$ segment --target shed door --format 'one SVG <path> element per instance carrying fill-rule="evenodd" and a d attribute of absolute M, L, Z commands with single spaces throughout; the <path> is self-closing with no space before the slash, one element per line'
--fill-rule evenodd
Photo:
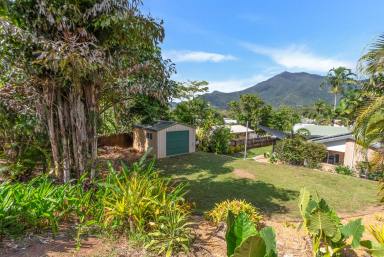
<path fill-rule="evenodd" d="M 166 154 L 167 156 L 181 154 L 190 152 L 189 151 L 189 132 L 190 131 L 187 130 L 183 131 L 177 131 L 167 132 L 166 135 Z"/>

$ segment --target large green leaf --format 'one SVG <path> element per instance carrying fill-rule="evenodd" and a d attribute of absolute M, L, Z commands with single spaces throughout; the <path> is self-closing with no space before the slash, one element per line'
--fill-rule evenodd
<path fill-rule="evenodd" d="M 384 245 L 373 242 L 369 240 L 365 240 L 360 242 L 363 247 L 367 248 L 367 250 L 366 251 L 372 255 L 370 256 L 377 257 L 384 257 Z"/>
<path fill-rule="evenodd" d="M 341 231 L 343 235 L 347 238 L 351 236 L 353 237 L 352 242 L 352 247 L 355 248 L 359 247 L 360 243 L 364 230 L 364 225 L 363 227 L 361 219 L 357 219 L 353 221 L 351 221 L 342 227 Z"/>
<path fill-rule="evenodd" d="M 309 216 L 308 223 L 308 231 L 312 234 L 318 235 L 321 233 L 331 238 L 336 234 L 338 229 L 337 224 L 335 224 L 333 219 L 332 218 L 329 213 L 323 212 L 319 210 L 318 210 Z"/>
<path fill-rule="evenodd" d="M 258 233 L 254 224 L 246 213 L 242 212 L 233 220 L 233 214 L 229 214 L 227 220 L 227 225 L 230 225 L 227 228 L 226 238 L 227 244 L 227 255 L 230 256 L 234 253 L 236 247 L 238 247 L 244 240 L 253 235 L 257 235 Z"/>
<path fill-rule="evenodd" d="M 234 228 L 235 217 L 231 210 L 230 212 L 229 210 L 227 217 L 227 224 L 226 237 L 225 235 L 227 246 L 227 256 L 231 256 L 234 252 L 236 247 L 236 237 L 234 231 L 233 232 Z"/>
<path fill-rule="evenodd" d="M 311 194 L 310 193 L 306 188 L 302 188 L 300 191 L 299 203 L 299 207 L 301 214 L 303 218 L 307 216 L 307 213 L 306 213 L 309 202 L 311 198 Z"/>
<path fill-rule="evenodd" d="M 244 240 L 241 244 L 241 245 L 236 248 L 234 254 L 230 257 L 263 257 L 267 256 L 266 253 L 266 245 L 264 241 L 261 237 L 257 235 L 253 235 Z"/>
<path fill-rule="evenodd" d="M 260 232 L 260 237 L 263 239 L 266 246 L 266 253 L 265 257 L 277 257 L 276 242 L 275 235 L 274 231 L 272 227 L 264 227 Z"/>

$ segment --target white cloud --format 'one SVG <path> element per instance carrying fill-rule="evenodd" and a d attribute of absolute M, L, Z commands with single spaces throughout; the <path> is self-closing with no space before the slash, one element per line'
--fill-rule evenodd
<path fill-rule="evenodd" d="M 257 54 L 264 55 L 269 57 L 278 64 L 288 69 L 295 69 L 311 71 L 326 72 L 332 68 L 342 66 L 350 68 L 353 68 L 354 64 L 352 62 L 341 60 L 334 58 L 320 56 L 313 53 L 304 45 L 292 45 L 288 47 L 282 48 L 274 48 L 268 47 L 247 43 L 243 43 L 242 46 L 248 49 Z"/>
<path fill-rule="evenodd" d="M 227 55 L 216 53 L 200 51 L 186 51 L 172 50 L 170 51 L 164 51 L 164 57 L 168 59 L 170 59 L 175 62 L 212 62 L 216 63 L 224 61 L 229 61 L 236 60 L 237 58 L 231 55 Z"/>

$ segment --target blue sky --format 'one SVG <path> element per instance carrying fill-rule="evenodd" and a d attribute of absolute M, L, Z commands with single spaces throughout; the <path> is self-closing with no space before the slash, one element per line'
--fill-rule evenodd
<path fill-rule="evenodd" d="M 332 0 L 308 0 L 304 1 L 294 0 L 235 1 L 221 0 L 144 0 L 143 11 L 164 22 L 166 37 L 162 46 L 164 58 L 170 58 L 176 65 L 177 73 L 173 78 L 180 81 L 193 80 L 207 80 L 210 84 L 210 91 L 215 90 L 230 92 L 244 89 L 283 71 L 297 72 L 302 71 L 324 75 L 330 68 L 343 65 L 355 70 L 357 60 L 378 35 L 384 32 L 384 21 L 383 16 L 384 0 Z"/>

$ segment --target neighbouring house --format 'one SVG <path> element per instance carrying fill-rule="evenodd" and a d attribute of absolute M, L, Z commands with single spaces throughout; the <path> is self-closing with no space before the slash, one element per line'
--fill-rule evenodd
<path fill-rule="evenodd" d="M 370 146 L 367 150 L 363 149 L 360 145 L 357 144 L 352 133 L 351 132 L 342 134 L 322 137 L 313 139 L 311 141 L 318 143 L 324 144 L 327 149 L 327 156 L 324 160 L 324 162 L 329 164 L 336 165 L 341 165 L 346 166 L 354 170 L 357 170 L 359 162 L 370 161 L 375 152 L 379 152 L 382 147 L 378 144 Z"/>
<path fill-rule="evenodd" d="M 133 132 L 133 147 L 139 151 L 144 152 L 151 149 L 153 154 L 158 158 L 162 158 L 166 157 L 195 152 L 196 136 L 195 128 L 172 121 L 161 121 L 163 120 L 155 122 L 154 124 L 139 125 L 135 125 Z"/>
<path fill-rule="evenodd" d="M 248 133 L 248 139 L 257 137 L 257 135 L 254 130 L 251 129 L 246 127 L 246 126 L 235 124 L 237 125 L 227 125 L 228 128 L 230 128 L 230 131 L 233 136 L 233 139 L 240 140 L 240 139 L 244 140 L 246 136 L 246 133 Z"/>
<path fill-rule="evenodd" d="M 358 170 L 358 164 L 371 159 L 375 152 L 383 152 L 383 146 L 379 145 L 372 145 L 368 150 L 364 150 L 361 146 L 357 144 L 352 133 L 348 127 L 338 126 L 327 126 L 311 124 L 297 124 L 293 127 L 293 131 L 296 132 L 300 129 L 303 128 L 308 130 L 310 134 L 308 140 L 326 145 L 327 151 L 327 156 L 324 157 L 324 163 L 329 166 L 325 169 L 333 170 L 336 164 L 346 166 L 354 170 Z M 289 136 L 287 133 L 274 129 L 263 126 L 259 126 L 263 131 L 277 139 L 283 139 Z"/>

